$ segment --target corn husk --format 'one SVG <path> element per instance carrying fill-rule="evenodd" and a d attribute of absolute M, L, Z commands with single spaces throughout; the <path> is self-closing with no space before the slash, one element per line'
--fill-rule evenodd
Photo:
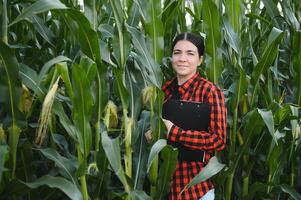
<path fill-rule="evenodd" d="M 30 110 L 32 106 L 33 101 L 33 97 L 32 97 L 30 92 L 27 87 L 23 84 L 22 87 L 22 94 L 21 99 L 19 103 L 19 107 L 20 111 L 24 113 L 28 113 Z"/>
<path fill-rule="evenodd" d="M 149 86 L 145 87 L 142 91 L 142 101 L 145 106 L 148 102 L 150 102 L 153 97 L 155 100 L 156 96 L 156 88 L 153 86 Z"/>
<path fill-rule="evenodd" d="M 0 144 L 3 143 L 5 143 L 6 139 L 6 135 L 4 130 L 1 124 L 0 127 Z"/>
<path fill-rule="evenodd" d="M 44 100 L 40 116 L 39 121 L 39 127 L 37 132 L 37 136 L 35 141 L 38 145 L 42 145 L 43 142 L 45 138 L 47 131 L 49 121 L 51 117 L 51 113 L 53 104 L 58 87 L 58 83 L 60 78 L 59 76 L 58 78 L 51 88 L 48 92 Z"/>
<path fill-rule="evenodd" d="M 118 113 L 117 115 L 118 110 L 116 105 L 115 105 L 113 101 L 108 101 L 107 106 L 106 104 L 105 112 L 104 123 L 109 131 L 111 129 L 116 129 L 118 124 Z"/>

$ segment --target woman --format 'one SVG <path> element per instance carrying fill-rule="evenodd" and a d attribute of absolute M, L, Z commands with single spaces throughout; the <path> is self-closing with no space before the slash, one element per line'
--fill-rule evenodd
<path fill-rule="evenodd" d="M 201 77 L 197 71 L 197 67 L 203 62 L 204 46 L 202 38 L 191 33 L 181 33 L 174 39 L 172 47 L 172 66 L 176 74 L 175 78 L 165 83 L 162 88 L 165 94 L 165 101 L 177 100 L 203 103 L 209 105 L 210 112 L 208 116 L 208 128 L 205 130 L 186 130 L 177 126 L 170 121 L 165 119 L 163 120 L 166 126 L 168 133 L 167 138 L 169 143 L 180 145 L 179 151 L 185 150 L 188 156 L 196 153 L 200 156 L 195 156 L 187 160 L 179 158 L 176 169 L 171 181 L 171 187 L 169 195 L 169 200 L 195 200 L 214 199 L 214 186 L 210 180 L 202 182 L 186 190 L 180 195 L 181 190 L 204 168 L 214 152 L 224 149 L 226 141 L 226 109 L 224 103 L 224 96 L 221 90 L 210 81 Z M 151 139 L 150 131 L 145 138 Z"/>

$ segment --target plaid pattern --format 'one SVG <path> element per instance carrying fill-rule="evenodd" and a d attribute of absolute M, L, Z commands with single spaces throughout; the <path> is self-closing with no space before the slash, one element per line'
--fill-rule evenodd
<path fill-rule="evenodd" d="M 171 181 L 171 188 L 169 198 L 171 200 L 192 200 L 201 198 L 204 195 L 210 190 L 214 188 L 212 181 L 208 180 L 198 184 L 186 190 L 179 197 L 179 194 L 186 184 L 187 184 L 200 172 L 211 157 L 211 155 L 215 150 L 219 151 L 224 149 L 226 141 L 226 109 L 224 103 L 224 96 L 221 90 L 209 81 L 203 78 L 197 73 L 193 77 L 188 80 L 182 85 L 177 87 L 177 79 L 175 78 L 165 83 L 162 88 L 165 94 L 165 100 L 172 98 L 173 89 L 178 89 L 178 93 L 180 94 L 180 99 L 189 101 L 204 102 L 210 103 L 211 107 L 210 122 L 209 132 L 201 131 L 184 130 L 177 126 L 173 125 L 168 135 L 168 140 L 181 143 L 186 146 L 192 149 L 196 149 L 206 151 L 205 158 L 205 163 L 193 161 L 193 162 L 182 161 L 177 163 L 176 170 Z"/>

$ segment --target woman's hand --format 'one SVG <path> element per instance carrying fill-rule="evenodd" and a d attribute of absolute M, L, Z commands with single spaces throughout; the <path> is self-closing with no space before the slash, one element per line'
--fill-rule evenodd
<path fill-rule="evenodd" d="M 170 120 L 162 119 L 166 127 L 167 131 L 167 133 L 169 133 L 171 128 L 173 125 L 173 124 Z"/>
<path fill-rule="evenodd" d="M 144 135 L 147 141 L 147 143 L 151 143 L 153 138 L 152 139 L 152 134 L 151 130 L 148 130 Z"/>
<path fill-rule="evenodd" d="M 153 139 L 151 130 L 149 130 L 145 133 L 144 134 L 144 135 L 148 143 L 151 143 Z M 173 124 L 170 120 L 162 119 L 166 127 L 167 131 L 168 134 L 170 130 L 173 125 Z"/>

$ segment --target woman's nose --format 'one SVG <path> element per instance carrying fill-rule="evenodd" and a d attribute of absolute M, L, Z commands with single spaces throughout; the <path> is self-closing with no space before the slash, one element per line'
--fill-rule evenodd
<path fill-rule="evenodd" d="M 187 60 L 187 56 L 185 54 L 181 54 L 179 60 L 182 61 L 186 61 Z"/>

